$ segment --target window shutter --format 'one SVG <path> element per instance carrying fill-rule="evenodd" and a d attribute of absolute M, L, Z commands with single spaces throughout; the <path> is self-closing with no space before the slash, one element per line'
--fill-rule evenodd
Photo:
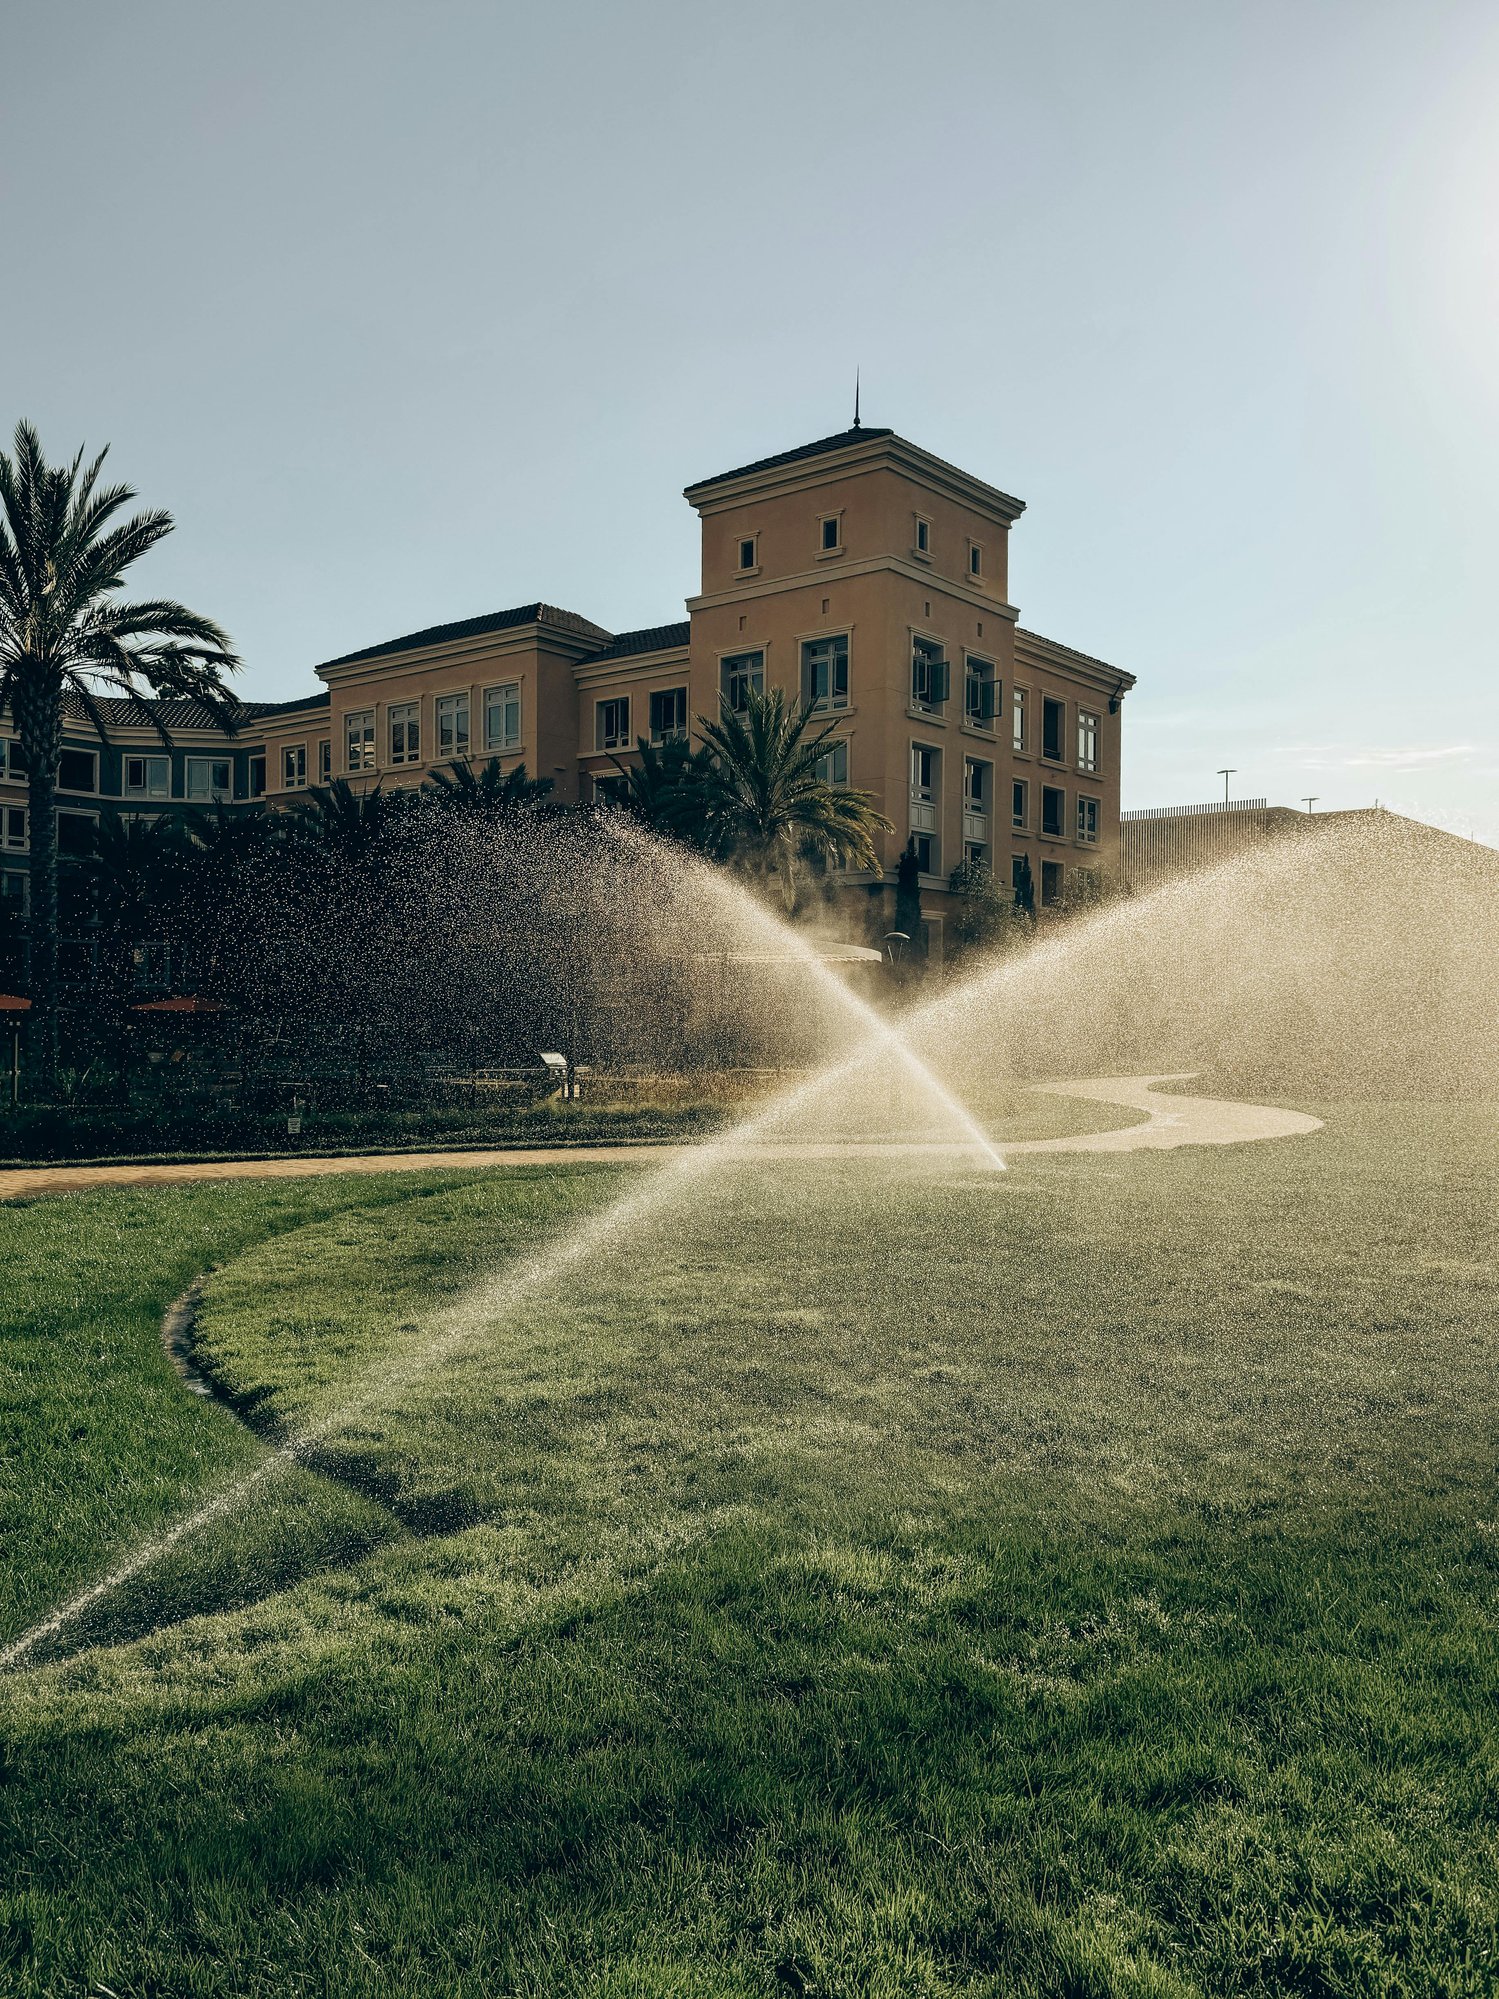
<path fill-rule="evenodd" d="M 949 691 L 949 663 L 944 659 L 936 659 L 931 662 L 931 681 L 932 689 L 931 698 L 933 706 L 939 706 L 947 702 Z"/>

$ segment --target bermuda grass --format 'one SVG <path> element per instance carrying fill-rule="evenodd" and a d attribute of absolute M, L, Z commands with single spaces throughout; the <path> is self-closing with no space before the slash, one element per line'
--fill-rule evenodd
<path fill-rule="evenodd" d="M 333 1423 L 306 1463 L 265 1480 L 253 1505 L 175 1553 L 44 1665 L 0 1680 L 0 1964 L 17 1994 L 630 1994 L 1489 1994 L 1499 1982 L 1494 1325 L 1499 1146 L 1487 1107 L 1315 1105 L 1329 1129 L 1301 1142 L 1164 1154 L 1019 1160 L 1006 1177 L 835 1163 L 662 1179 L 670 1198 L 538 1284 L 513 1279 L 641 1179 L 601 1169 L 295 1188 L 230 1245 L 227 1210 L 166 1215 L 173 1274 L 155 1283 L 107 1210 L 75 1206 L 70 1280 L 35 1237 L 34 1310 L 66 1325 L 65 1288 L 97 1285 L 95 1343 L 123 1323 L 116 1449 L 136 1434 L 128 1526 L 149 1526 L 400 1367 L 401 1385 Z M 212 1405 L 170 1414 L 151 1314 L 195 1260 L 221 1262 L 203 1302 L 198 1348 L 259 1439 Z M 54 1444 L 64 1501 L 32 1509 L 24 1564 L 46 1562 L 48 1510 L 68 1519 L 67 1587 L 108 1563 L 128 1524 Z M 33 1394 L 53 1428 L 89 1389 L 88 1344 L 36 1340 Z M 437 1333 L 457 1342 L 424 1374 L 410 1360 Z M 42 1417 L 17 1455 L 41 1465 Z"/>

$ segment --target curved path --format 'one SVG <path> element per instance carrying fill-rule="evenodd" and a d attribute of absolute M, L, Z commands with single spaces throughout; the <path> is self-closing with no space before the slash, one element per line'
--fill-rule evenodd
<path fill-rule="evenodd" d="M 107 1186 L 145 1186 L 207 1180 L 520 1166 L 663 1163 L 714 1142 L 710 1137 L 694 1145 L 633 1143 L 612 1145 L 417 1152 L 85 1166 L 54 1164 L 0 1171 L 0 1201 L 54 1193 L 79 1192 Z M 1189 1079 L 1188 1072 L 1060 1081 L 1031 1086 L 1041 1094 L 1074 1096 L 1147 1113 L 1145 1121 L 1108 1131 L 999 1144 L 1004 1157 L 1051 1152 L 1113 1152 L 1240 1143 L 1301 1135 L 1320 1129 L 1320 1119 L 1277 1108 L 1158 1092 L 1153 1085 Z M 961 1154 L 972 1149 L 959 1144 L 886 1143 L 757 1144 L 750 1148 L 758 1156 L 794 1159 L 833 1158 L 865 1153 L 885 1157 Z"/>

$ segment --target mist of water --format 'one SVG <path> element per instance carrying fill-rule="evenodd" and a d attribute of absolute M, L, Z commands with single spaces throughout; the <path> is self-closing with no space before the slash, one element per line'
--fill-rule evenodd
<path fill-rule="evenodd" d="M 948 1156 L 998 1158 L 963 1099 L 1005 1077 L 1194 1068 L 1274 1094 L 1499 1095 L 1499 1041 L 1491 1026 L 1499 958 L 1499 856 L 1434 841 L 1398 821 L 1371 820 L 1279 844 L 1045 935 L 1028 950 L 982 965 L 894 1022 L 844 987 L 807 941 L 718 873 L 633 834 L 594 836 L 588 848 L 522 834 L 469 836 L 437 857 L 455 882 L 448 924 L 425 945 L 419 969 L 400 959 L 389 968 L 390 989 L 408 995 L 449 968 L 472 1006 L 521 969 L 534 985 L 525 1002 L 642 1050 L 651 1046 L 643 995 L 656 993 L 662 1009 L 656 1060 L 703 1046 L 762 1053 L 781 1042 L 821 1061 L 726 1132 L 656 1170 L 536 1258 L 497 1270 L 431 1323 L 417 1345 L 352 1389 L 346 1400 L 0 1653 L 0 1667 L 19 1666 L 100 1600 L 335 1432 L 475 1343 L 497 1338 L 527 1301 L 579 1263 L 638 1253 L 641 1225 L 670 1228 L 687 1201 L 722 1199 L 721 1174 L 749 1156 L 856 1126 L 899 1136 L 901 1108 L 924 1135 L 939 1130 Z M 770 980 L 724 976 L 755 955 L 785 959 Z M 529 941 L 515 933 L 513 886 L 519 880 L 534 929 Z M 628 1017 L 598 998 L 623 975 Z"/>

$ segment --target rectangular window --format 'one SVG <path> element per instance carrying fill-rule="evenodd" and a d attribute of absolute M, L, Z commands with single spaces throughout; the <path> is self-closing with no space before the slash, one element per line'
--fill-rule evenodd
<path fill-rule="evenodd" d="M 1098 766 L 1099 724 L 1097 715 L 1079 710 L 1077 718 L 1077 763 L 1080 770 L 1086 772 L 1097 772 Z"/>
<path fill-rule="evenodd" d="M 1060 838 L 1065 834 L 1065 792 L 1058 787 L 1042 786 L 1042 809 L 1041 830 L 1043 835 Z"/>
<path fill-rule="evenodd" d="M 468 756 L 470 745 L 470 718 L 469 695 L 463 692 L 437 697 L 435 704 L 437 750 L 440 758 L 461 760 Z"/>
<path fill-rule="evenodd" d="M 307 783 L 307 753 L 305 744 L 285 747 L 282 754 L 282 789 L 303 789 Z"/>
<path fill-rule="evenodd" d="M 739 550 L 738 566 L 741 571 L 753 570 L 757 565 L 757 540 L 753 537 L 740 539 L 738 546 Z"/>
<path fill-rule="evenodd" d="M 965 809 L 974 812 L 988 812 L 992 767 L 986 762 L 974 759 L 965 759 L 964 772 L 964 793 Z"/>
<path fill-rule="evenodd" d="M 1099 799 L 1080 796 L 1077 801 L 1077 836 L 1079 840 L 1091 844 L 1096 844 L 1099 837 Z"/>
<path fill-rule="evenodd" d="M 1041 871 L 1041 900 L 1043 907 L 1059 907 L 1063 898 L 1063 868 L 1060 862 L 1043 861 Z"/>
<path fill-rule="evenodd" d="M 763 693 L 764 667 L 764 651 L 755 650 L 724 657 L 721 661 L 721 698 L 724 708 L 733 713 L 743 713 L 748 709 L 750 693 Z"/>
<path fill-rule="evenodd" d="M 630 701 L 628 695 L 600 701 L 596 705 L 596 748 L 604 751 L 630 747 Z"/>
<path fill-rule="evenodd" d="M 677 740 L 685 740 L 687 735 L 687 688 L 674 688 L 654 691 L 650 695 L 649 721 L 651 742 L 658 745 Z"/>
<path fill-rule="evenodd" d="M 0 844 L 8 851 L 24 851 L 28 848 L 27 829 L 27 808 L 16 806 L 0 807 Z"/>
<path fill-rule="evenodd" d="M 85 856 L 94 852 L 97 836 L 97 820 L 93 814 L 60 810 L 57 815 L 57 847 L 60 854 L 72 856 Z"/>
<path fill-rule="evenodd" d="M 353 772 L 374 769 L 376 764 L 374 731 L 375 717 L 373 708 L 349 713 L 345 718 L 346 770 Z"/>
<path fill-rule="evenodd" d="M 822 552 L 837 552 L 841 547 L 841 519 L 839 515 L 822 517 L 820 524 L 820 547 Z"/>
<path fill-rule="evenodd" d="M 59 789 L 77 792 L 97 792 L 97 755 L 91 751 L 65 749 L 61 753 L 58 766 L 57 783 Z"/>
<path fill-rule="evenodd" d="M 170 799 L 170 759 L 166 756 L 126 755 L 123 760 L 123 796 L 132 799 Z"/>
<path fill-rule="evenodd" d="M 915 516 L 914 548 L 916 553 L 925 556 L 930 555 L 931 543 L 931 524 L 925 517 Z"/>
<path fill-rule="evenodd" d="M 318 746 L 318 759 L 319 783 L 326 785 L 331 781 L 331 739 L 322 739 Z"/>
<path fill-rule="evenodd" d="M 1015 751 L 1024 753 L 1028 748 L 1027 725 L 1027 694 L 1025 689 L 1015 688 L 1012 693 L 1012 744 Z"/>
<path fill-rule="evenodd" d="M 940 821 L 941 756 L 939 750 L 914 742 L 911 746 L 909 824 L 910 832 L 918 838 L 918 848 L 926 841 L 928 859 L 922 863 L 922 873 L 936 872 L 937 838 Z"/>
<path fill-rule="evenodd" d="M 829 744 L 815 766 L 815 773 L 821 783 L 834 788 L 846 788 L 849 782 L 849 747 L 847 741 L 838 741 Z"/>
<path fill-rule="evenodd" d="M 849 663 L 847 634 L 802 643 L 802 698 L 819 711 L 847 707 L 849 698 Z"/>
<path fill-rule="evenodd" d="M 1028 783 L 1018 780 L 1012 783 L 1012 827 L 1024 831 L 1028 825 Z"/>
<path fill-rule="evenodd" d="M 518 681 L 485 689 L 483 695 L 484 731 L 484 747 L 491 753 L 516 750 L 522 741 L 521 685 Z"/>
<path fill-rule="evenodd" d="M 970 725 L 987 728 L 992 726 L 996 708 L 998 691 L 993 662 L 970 655 L 966 658 L 965 677 L 965 718 Z"/>
<path fill-rule="evenodd" d="M 593 796 L 596 803 L 614 807 L 623 808 L 628 802 L 628 780 L 617 773 L 594 775 L 593 780 Z"/>
<path fill-rule="evenodd" d="M 919 871 L 926 875 L 935 875 L 938 871 L 938 843 L 936 835 L 932 833 L 917 833 L 913 835 Z"/>
<path fill-rule="evenodd" d="M 932 802 L 936 800 L 940 759 L 940 752 L 927 746 L 913 743 L 911 750 L 911 794 L 913 802 Z"/>
<path fill-rule="evenodd" d="M 18 769 L 13 762 L 17 746 L 7 738 L 0 737 L 0 779 L 18 774 Z"/>
<path fill-rule="evenodd" d="M 989 850 L 987 844 L 979 841 L 965 841 L 964 858 L 971 868 L 989 867 Z"/>
<path fill-rule="evenodd" d="M 252 799 L 264 796 L 267 783 L 267 759 L 264 751 L 250 756 L 247 767 L 247 795 Z"/>
<path fill-rule="evenodd" d="M 194 803 L 228 802 L 232 796 L 232 770 L 229 758 L 189 757 L 185 760 L 186 798 Z"/>
<path fill-rule="evenodd" d="M 418 701 L 390 705 L 387 712 L 390 738 L 390 762 L 394 765 L 416 764 L 420 759 L 420 705 Z"/>
<path fill-rule="evenodd" d="M 29 907 L 29 879 L 26 873 L 18 871 L 0 871 L 0 915 L 14 921 L 24 921 Z"/>
<path fill-rule="evenodd" d="M 1011 864 L 1011 883 L 1018 904 L 1026 896 L 1030 873 L 1028 857 L 1024 855 L 1014 855 Z"/>
<path fill-rule="evenodd" d="M 913 639 L 911 682 L 911 701 L 914 708 L 929 712 L 937 712 L 944 706 L 948 693 L 948 666 L 942 645 L 935 641 L 918 637 Z"/>
<path fill-rule="evenodd" d="M 969 572 L 971 576 L 980 576 L 982 572 L 982 549 L 977 543 L 969 543 Z"/>
<path fill-rule="evenodd" d="M 1044 759 L 1059 762 L 1065 759 L 1065 703 L 1043 696 L 1043 731 L 1042 754 Z"/>

